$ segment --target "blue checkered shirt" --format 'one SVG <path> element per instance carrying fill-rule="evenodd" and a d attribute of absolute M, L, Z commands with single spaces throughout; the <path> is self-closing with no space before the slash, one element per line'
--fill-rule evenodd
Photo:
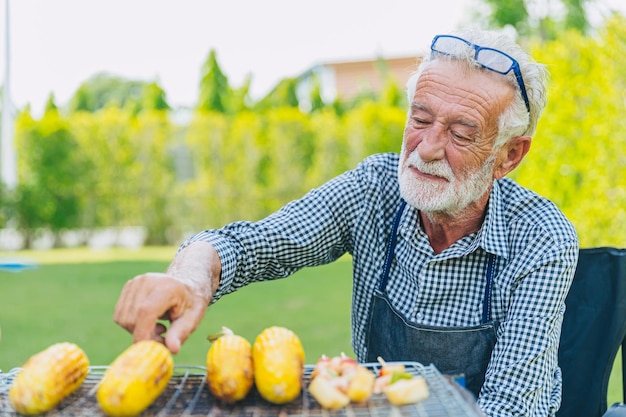
<path fill-rule="evenodd" d="M 485 252 L 495 254 L 497 259 L 492 298 L 492 318 L 500 321 L 498 337 L 478 402 L 489 416 L 546 416 L 554 414 L 561 401 L 561 373 L 556 360 L 566 296 L 572 280 L 578 255 L 579 243 L 573 226 L 551 202 L 505 178 L 494 182 L 483 226 L 479 231 L 461 239 L 438 255 L 434 253 L 420 224 L 418 212 L 410 206 L 405 209 L 398 229 L 397 244 L 387 287 L 390 299 L 406 318 L 420 324 L 439 326 L 471 326 L 480 324 L 486 273 Z M 182 248 L 196 240 L 208 241 L 215 246 L 222 262 L 222 276 L 214 301 L 250 283 L 285 277 L 304 267 L 329 263 L 348 253 L 352 255 L 354 287 L 352 298 L 352 345 L 360 362 L 366 359 L 365 333 L 371 297 L 382 271 L 393 218 L 401 200 L 397 178 L 398 154 L 387 153 L 369 156 L 355 168 L 310 191 L 303 198 L 289 203 L 277 212 L 258 222 L 235 222 L 220 229 L 201 232 L 182 244 Z"/>

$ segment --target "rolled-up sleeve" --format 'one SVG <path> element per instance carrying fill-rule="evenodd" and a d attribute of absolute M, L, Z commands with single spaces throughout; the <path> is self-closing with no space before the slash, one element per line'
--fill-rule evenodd
<path fill-rule="evenodd" d="M 321 265 L 334 261 L 351 249 L 350 228 L 349 224 L 356 211 L 354 202 L 358 200 L 359 192 L 354 188 L 359 186 L 351 179 L 352 173 L 346 173 L 311 191 L 300 199 L 291 202 L 266 218 L 256 222 L 241 221 L 232 223 L 218 229 L 205 230 L 193 236 L 181 245 L 181 250 L 195 241 L 201 240 L 210 243 L 215 247 L 222 263 L 222 271 L 218 288 L 212 302 L 250 283 L 287 277 L 304 267 Z"/>

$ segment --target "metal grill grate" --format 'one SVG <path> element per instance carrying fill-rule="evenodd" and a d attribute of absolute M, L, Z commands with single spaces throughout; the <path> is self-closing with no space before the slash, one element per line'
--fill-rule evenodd
<path fill-rule="evenodd" d="M 390 405 L 383 395 L 373 395 L 366 404 L 351 404 L 343 409 L 335 411 L 331 411 L 321 408 L 305 388 L 301 394 L 296 400 L 284 405 L 275 405 L 263 400 L 254 388 L 244 400 L 233 405 L 227 405 L 215 400 L 210 394 L 206 385 L 206 368 L 199 366 L 176 366 L 174 375 L 163 393 L 141 416 L 146 417 L 190 416 L 229 417 L 389 417 L 478 417 L 482 415 L 468 395 L 451 383 L 432 366 L 424 366 L 415 362 L 403 362 L 408 372 L 425 377 L 431 393 L 427 399 L 416 404 L 398 407 Z M 106 369 L 104 366 L 91 366 L 89 374 L 80 389 L 62 402 L 53 410 L 46 414 L 46 417 L 104 417 L 95 397 L 97 385 Z M 12 380 L 19 371 L 19 367 L 7 373 L 0 373 L 0 417 L 14 417 L 18 416 L 11 408 L 7 394 Z M 305 365 L 305 387 L 309 384 L 313 365 Z M 380 365 L 376 363 L 364 364 L 371 370 L 378 373 Z"/>

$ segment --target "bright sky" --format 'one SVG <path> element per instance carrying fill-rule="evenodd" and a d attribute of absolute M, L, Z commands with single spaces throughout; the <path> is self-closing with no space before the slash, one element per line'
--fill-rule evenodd
<path fill-rule="evenodd" d="M 165 90 L 170 106 L 193 105 L 197 99 L 201 67 L 212 48 L 216 50 L 218 61 L 232 86 L 239 87 L 248 73 L 252 74 L 252 94 L 257 97 L 263 95 L 282 78 L 297 75 L 316 64 L 330 61 L 400 56 L 421 52 L 427 48 L 433 35 L 451 30 L 463 23 L 469 22 L 479 0 L 318 0 L 311 2 L 289 0 L 3 0 L 0 12 L 1 65 L 0 74 L 5 77 L 5 8 L 8 1 L 10 20 L 10 94 L 15 107 L 22 108 L 29 102 L 34 114 L 40 113 L 50 93 L 54 93 L 57 105 L 64 106 L 81 83 L 97 73 L 105 71 L 128 79 L 157 82 Z M 624 4 L 624 0 L 594 0 L 606 4 Z"/>
<path fill-rule="evenodd" d="M 428 1 L 431 11 L 427 14 L 424 8 L 425 0 L 318 0 L 311 2 L 292 0 L 50 0 L 2 0 L 1 21 L 2 74 L 4 74 L 5 4 L 9 1 L 10 29 L 10 93 L 15 106 L 20 109 L 29 102 L 34 113 L 40 112 L 49 94 L 53 91 L 58 105 L 64 105 L 82 82 L 102 70 L 126 78 L 147 81 L 156 80 L 166 92 L 171 105 L 193 105 L 197 99 L 201 68 L 211 49 L 215 49 L 220 66 L 233 86 L 241 86 L 247 73 L 252 73 L 252 95 L 263 95 L 282 78 L 297 75 L 316 63 L 345 59 L 373 58 L 377 55 L 392 56 L 416 53 L 426 47 L 433 34 L 453 28 L 463 15 L 463 9 L 469 0 L 444 0 Z"/>

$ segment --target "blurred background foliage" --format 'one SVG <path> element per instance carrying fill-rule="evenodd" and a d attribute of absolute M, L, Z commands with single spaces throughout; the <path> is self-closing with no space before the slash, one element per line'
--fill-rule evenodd
<path fill-rule="evenodd" d="M 28 107 L 20 110 L 15 122 L 15 145 L 18 158 L 18 186 L 14 189 L 0 188 L 0 228 L 12 227 L 24 234 L 27 248 L 43 229 L 55 235 L 55 246 L 62 246 L 61 234 L 68 230 L 91 231 L 110 227 L 141 226 L 147 231 L 146 245 L 174 245 L 194 232 L 240 219 L 257 220 L 343 171 L 353 168 L 363 157 L 376 152 L 399 152 L 408 104 L 402 88 L 390 82 L 379 94 L 369 92 L 349 101 L 338 98 L 327 104 L 320 95 L 319 86 L 313 85 L 304 101 L 298 93 L 299 78 L 285 78 L 261 100 L 252 100 L 249 95 L 250 79 L 238 88 L 232 87 L 219 65 L 215 52 L 211 50 L 201 71 L 197 104 L 182 121 L 168 105 L 166 94 L 157 83 L 126 80 L 100 73 L 82 84 L 67 105 L 59 108 L 51 94 L 44 115 L 35 119 Z M 549 15 L 539 19 L 528 14 L 526 2 L 485 0 L 489 26 L 513 28 L 538 61 L 546 64 L 551 74 L 548 106 L 540 123 L 529 155 L 511 177 L 555 202 L 575 224 L 583 246 L 626 246 L 626 104 L 626 19 L 617 13 L 606 17 L 600 26 L 591 29 L 584 13 L 584 0 L 564 0 L 560 18 Z"/>

